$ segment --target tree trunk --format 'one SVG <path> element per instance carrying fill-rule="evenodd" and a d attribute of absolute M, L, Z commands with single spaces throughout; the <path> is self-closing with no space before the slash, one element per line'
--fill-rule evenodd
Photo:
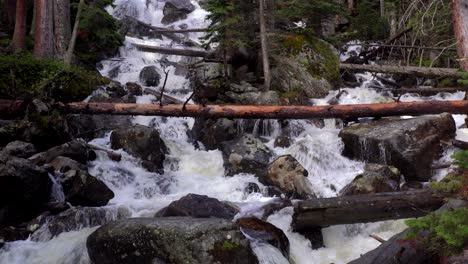
<path fill-rule="evenodd" d="M 460 64 L 462 70 L 468 72 L 468 0 L 452 0 L 452 13 L 453 25 L 455 37 L 457 41 L 457 47 Z"/>
<path fill-rule="evenodd" d="M 261 46 L 262 60 L 264 76 L 264 91 L 270 91 L 271 77 L 269 62 L 268 48 L 267 44 L 266 33 L 265 19 L 264 12 L 264 0 L 259 0 L 259 14 L 260 32 Z"/>
<path fill-rule="evenodd" d="M 380 0 L 380 16 L 383 18 L 385 15 L 385 0 Z"/>
<path fill-rule="evenodd" d="M 293 218 L 293 226 L 294 230 L 303 230 L 311 228 L 325 227 L 336 225 L 374 222 L 386 220 L 411 218 L 425 215 L 443 205 L 445 198 L 431 190 L 426 189 L 401 192 L 396 192 L 356 195 L 332 198 L 320 198 L 303 201 L 298 202 L 295 206 Z"/>
<path fill-rule="evenodd" d="M 179 117 L 231 118 L 258 119 L 299 119 L 330 118 L 353 119 L 363 117 L 378 117 L 411 115 L 411 116 L 446 113 L 459 114 L 468 114 L 468 100 L 462 101 L 431 101 L 376 104 L 336 105 L 314 106 L 259 106 L 237 105 L 209 105 L 205 106 L 197 105 L 187 105 L 184 111 L 183 105 L 169 105 L 162 107 L 158 105 L 148 104 L 126 104 L 104 103 L 70 103 L 62 105 L 63 110 L 69 113 L 82 114 L 102 114 L 156 116 Z M 4 101 L 0 103 L 0 114 L 10 108 L 12 104 L 16 104 L 16 101 Z"/>
<path fill-rule="evenodd" d="M 354 2 L 356 1 L 352 0 L 347 0 L 349 14 L 352 15 L 356 14 L 355 13 L 355 4 Z"/>
<path fill-rule="evenodd" d="M 1 20 L 4 25 L 5 25 L 7 30 L 9 31 L 14 28 L 15 24 L 15 17 L 16 11 L 15 13 L 16 5 L 16 0 L 3 0 L 2 4 L 1 13 Z"/>
<path fill-rule="evenodd" d="M 434 68 L 424 67 L 402 66 L 373 65 L 348 64 L 344 63 L 340 64 L 340 70 L 353 71 L 367 71 L 371 72 L 384 73 L 406 75 L 410 75 L 422 77 L 432 78 L 436 78 L 441 77 L 459 79 L 460 77 L 458 74 L 459 70 L 450 68 Z"/>
<path fill-rule="evenodd" d="M 164 54 L 183 56 L 192 57 L 208 57 L 212 54 L 208 52 L 203 50 L 201 50 L 181 49 L 167 48 L 163 47 L 146 45 L 134 43 L 133 46 L 137 47 L 139 50 L 149 52 Z"/>
<path fill-rule="evenodd" d="M 56 56 L 60 61 L 64 57 L 70 37 L 71 33 L 70 10 L 70 0 L 54 0 L 54 26 L 55 42 Z"/>
<path fill-rule="evenodd" d="M 74 51 L 76 43 L 77 36 L 79 28 L 80 18 L 81 20 L 81 14 L 83 10 L 85 4 L 84 0 L 80 0 L 73 29 L 72 34 L 70 38 L 69 45 L 64 57 L 64 62 L 66 65 L 70 65 L 72 61 Z"/>
<path fill-rule="evenodd" d="M 17 0 L 16 5 L 16 17 L 15 28 L 13 37 L 11 45 L 11 47 L 14 53 L 17 53 L 24 49 L 25 45 L 26 34 L 26 30 L 27 22 L 26 24 L 27 16 L 27 11 L 26 0 Z"/>
<path fill-rule="evenodd" d="M 34 48 L 33 52 L 34 56 L 41 58 L 53 58 L 54 54 L 54 47 L 53 24 L 53 11 L 52 0 L 35 0 L 36 10 L 35 32 L 34 35 Z"/>

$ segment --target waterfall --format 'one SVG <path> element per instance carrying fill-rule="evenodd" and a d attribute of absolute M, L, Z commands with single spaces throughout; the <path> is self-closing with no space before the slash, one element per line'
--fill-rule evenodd
<path fill-rule="evenodd" d="M 261 189 L 265 187 L 254 175 L 241 174 L 226 178 L 221 151 L 217 150 L 206 151 L 194 148 L 186 133 L 195 125 L 193 118 L 134 117 L 133 123 L 154 127 L 159 131 L 169 150 L 163 175 L 149 172 L 139 165 L 139 161 L 121 149 L 122 161 L 112 161 L 104 154 L 98 152 L 98 158 L 89 164 L 90 173 L 107 184 L 116 195 L 104 209 L 109 211 L 121 206 L 130 212 L 131 217 L 152 217 L 157 211 L 189 193 L 201 194 L 236 204 L 244 215 L 257 215 L 262 205 L 276 199 L 257 193 L 245 194 L 244 189 L 250 183 L 256 183 Z M 287 127 L 293 144 L 287 148 L 275 148 L 273 144 L 275 137 L 282 133 L 282 127 L 277 120 L 260 120 L 255 123 L 253 134 L 264 137 L 268 141 L 267 146 L 277 155 L 291 154 L 308 170 L 308 178 L 315 192 L 322 197 L 333 197 L 358 174 L 362 172 L 364 164 L 342 156 L 343 143 L 338 136 L 340 129 L 336 127 L 335 120 L 326 120 L 324 128 L 306 120 L 289 121 Z M 303 236 L 291 230 L 293 207 L 288 207 L 270 216 L 267 220 L 284 231 L 291 243 L 291 261 L 296 264 L 319 263 L 347 263 L 379 245 L 378 242 L 368 237 L 370 233 L 386 239 L 406 228 L 403 221 L 391 221 L 368 224 L 335 226 L 323 229 L 325 248 L 313 250 L 308 240 Z M 89 264 L 85 243 L 87 236 L 94 231 L 95 227 L 63 233 L 55 237 L 44 238 L 39 241 L 26 240 L 6 244 L 0 251 L 0 263 L 72 263 Z M 127 36 L 118 56 L 119 60 L 106 60 L 102 62 L 101 74 L 108 77 L 111 70 L 118 68 L 118 73 L 114 79 L 124 84 L 128 82 L 139 82 L 139 73 L 143 67 L 153 65 L 162 70 L 164 61 L 188 63 L 193 60 L 177 56 L 148 53 L 134 49 L 132 43 L 179 48 L 181 44 L 163 36 L 162 39 L 139 38 Z M 153 0 L 114 0 L 115 7 L 109 7 L 107 11 L 119 18 L 128 15 L 155 26 L 161 26 L 163 1 Z M 342 88 L 345 92 L 338 99 L 338 104 L 353 104 L 387 102 L 393 100 L 387 94 L 368 87 L 374 77 L 369 73 L 357 74 L 362 84 L 355 88 Z M 190 96 L 188 78 L 176 75 L 174 66 L 166 66 L 169 73 L 166 93 L 183 101 Z M 253 249 L 261 263 L 289 263 L 278 250 L 268 244 L 253 242 Z M 174 23 L 175 28 L 184 24 L 189 28 L 203 28 L 209 24 L 205 19 L 207 12 L 200 7 L 197 0 L 191 0 L 197 8 L 184 19 Z M 463 99 L 464 92 L 420 98 L 413 95 L 402 96 L 400 101 L 435 100 L 450 100 Z M 340 92 L 332 91 L 325 98 L 310 100 L 314 105 L 325 105 Z M 60 185 L 54 181 L 52 197 L 57 201 L 65 200 Z M 92 140 L 93 144 L 109 148 L 110 135 Z M 157 101 L 153 95 L 137 96 L 137 103 L 151 103 Z M 183 35 L 194 43 L 199 43 L 203 33 L 189 33 Z M 341 59 L 345 59 L 353 52 L 359 52 L 360 46 L 351 46 Z M 244 133 L 246 124 L 241 120 L 237 123 L 238 133 Z M 458 125 L 463 121 L 464 116 L 455 116 Z M 446 152 L 444 158 L 448 157 L 452 153 Z"/>

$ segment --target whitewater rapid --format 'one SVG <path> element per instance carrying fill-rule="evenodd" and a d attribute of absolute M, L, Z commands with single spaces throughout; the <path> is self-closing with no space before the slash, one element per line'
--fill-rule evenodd
<path fill-rule="evenodd" d="M 164 166 L 166 172 L 162 175 L 147 171 L 139 165 L 138 160 L 120 149 L 123 158 L 120 162 L 112 161 L 103 153 L 98 152 L 98 158 L 89 164 L 90 173 L 106 183 L 116 195 L 106 207 L 110 211 L 123 208 L 129 211 L 132 217 L 151 217 L 160 209 L 189 193 L 201 194 L 233 203 L 241 209 L 240 215 L 259 215 L 259 207 L 275 199 L 260 193 L 245 193 L 245 187 L 250 183 L 257 183 L 261 190 L 266 189 L 254 175 L 242 174 L 226 177 L 221 151 L 217 150 L 208 151 L 195 148 L 189 140 L 187 133 L 194 125 L 193 118 L 134 117 L 133 123 L 151 126 L 159 130 L 169 150 Z M 275 148 L 272 142 L 283 131 L 277 120 L 259 121 L 251 132 L 268 140 L 267 145 L 277 156 L 287 154 L 294 156 L 309 172 L 308 178 L 316 194 L 321 197 L 332 197 L 363 170 L 364 163 L 351 160 L 341 155 L 343 143 L 338 136 L 340 125 L 334 120 L 326 120 L 323 127 L 319 127 L 312 122 L 301 120 L 290 121 L 292 144 L 289 148 Z M 269 216 L 268 221 L 282 229 L 289 239 L 291 247 L 291 261 L 297 264 L 322 263 L 346 263 L 377 247 L 380 243 L 368 236 L 374 234 L 386 239 L 406 228 L 403 220 L 374 223 L 336 226 L 323 229 L 325 248 L 312 250 L 310 243 L 305 237 L 290 230 L 293 208 L 289 207 Z M 30 240 L 7 243 L 0 252 L 0 263 L 72 263 L 89 264 L 85 245 L 86 237 L 98 227 L 84 228 L 80 230 L 64 233 L 54 238 L 47 237 L 34 241 Z M 131 43 L 171 47 L 181 46 L 163 36 L 163 40 L 157 39 L 126 37 L 124 45 L 120 50 L 119 59 L 102 61 L 101 73 L 107 77 L 112 69 L 119 66 L 118 76 L 113 79 L 124 84 L 128 82 L 138 82 L 139 73 L 144 66 L 154 65 L 162 69 L 160 61 L 163 57 L 172 62 L 191 62 L 185 58 L 137 51 Z M 128 15 L 155 26 L 161 26 L 163 2 L 142 0 L 115 0 L 115 8 L 108 8 L 108 12 L 117 17 Z M 338 100 L 338 104 L 350 104 L 386 102 L 393 99 L 384 93 L 367 88 L 371 82 L 375 82 L 370 74 L 359 74 L 363 81 L 360 87 L 347 89 Z M 165 69 L 170 71 L 166 91 L 170 95 L 183 100 L 188 98 L 190 93 L 179 92 L 189 89 L 189 80 L 183 76 L 174 76 L 175 68 L 170 66 Z M 205 19 L 207 14 L 196 1 L 192 1 L 196 8 L 187 18 L 172 24 L 176 28 L 185 24 L 189 28 L 203 28 L 209 24 Z M 255 245 L 254 250 L 262 263 L 288 264 L 276 248 L 266 245 Z M 436 96 L 423 98 L 410 95 L 402 96 L 401 101 L 436 100 L 463 100 L 464 92 L 452 94 L 440 94 Z M 110 135 L 92 140 L 94 144 L 110 149 Z M 327 97 L 311 101 L 315 104 L 326 104 L 340 92 L 332 91 Z M 150 94 L 137 97 L 137 103 L 153 103 L 157 99 Z M 203 33 L 189 33 L 184 36 L 199 44 Z M 463 122 L 465 116 L 455 116 L 458 126 Z M 452 150 L 448 150 L 441 160 L 448 160 Z M 239 134 L 244 133 L 244 128 L 239 126 Z"/>

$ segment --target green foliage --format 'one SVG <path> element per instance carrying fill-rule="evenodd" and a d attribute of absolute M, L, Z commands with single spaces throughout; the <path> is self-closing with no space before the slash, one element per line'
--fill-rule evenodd
<path fill-rule="evenodd" d="M 408 220 L 406 222 L 409 227 L 413 229 L 409 236 L 410 237 L 417 237 L 419 231 L 429 231 L 429 235 L 424 240 L 424 244 L 431 250 L 443 255 L 449 255 L 457 253 L 463 250 L 464 246 L 468 243 L 468 208 L 461 208 L 457 209 L 433 213 L 421 218 Z"/>
<path fill-rule="evenodd" d="M 77 66 L 66 67 L 62 62 L 38 59 L 29 54 L 14 55 L 0 56 L 0 98 L 8 99 L 12 99 L 23 96 L 28 96 L 51 97 L 55 100 L 65 102 L 76 101 L 80 101 L 87 97 L 93 90 L 95 86 L 105 84 L 109 82 L 107 79 L 102 77 L 95 72 L 87 70 Z"/>
<path fill-rule="evenodd" d="M 356 16 L 351 18 L 352 30 L 356 32 L 356 37 L 362 40 L 371 40 L 384 39 L 388 36 L 389 28 L 388 21 L 380 16 L 379 2 L 370 0 L 364 0 L 362 1 L 358 1 L 356 10 L 357 14 Z"/>
<path fill-rule="evenodd" d="M 468 86 L 468 72 L 460 72 L 457 74 L 461 77 L 457 82 L 462 85 L 467 86 Z"/>
<path fill-rule="evenodd" d="M 95 0 L 90 3 L 85 5 L 82 14 L 80 21 L 78 39 L 76 45 L 76 51 L 75 53 L 80 60 L 89 64 L 94 64 L 98 61 L 114 54 L 122 44 L 124 37 L 118 32 L 119 28 L 118 21 L 103 8 L 112 4 L 112 0 Z M 79 4 L 75 3 L 72 5 L 76 10 Z"/>
<path fill-rule="evenodd" d="M 431 182 L 430 187 L 431 185 L 431 188 L 439 192 L 447 194 L 455 194 L 459 193 L 464 185 L 464 184 L 468 184 L 468 183 L 465 178 L 461 175 L 449 175 L 445 177 L 443 181 L 439 182 Z"/>
<path fill-rule="evenodd" d="M 11 42 L 10 39 L 6 38 L 2 38 L 4 39 L 0 39 L 0 47 L 7 47 L 9 46 Z"/>
<path fill-rule="evenodd" d="M 452 156 L 452 157 L 455 161 L 455 163 L 459 168 L 464 169 L 468 169 L 468 151 L 464 150 L 458 152 L 453 155 Z"/>
<path fill-rule="evenodd" d="M 208 0 L 206 4 L 205 9 L 210 13 L 207 17 L 211 22 L 209 26 L 209 30 L 203 39 L 205 46 L 207 46 L 213 43 L 218 43 L 222 50 L 230 50 L 237 47 L 244 47 L 249 45 L 248 36 L 244 33 L 246 32 L 245 27 L 246 23 L 242 18 L 241 13 L 242 6 L 248 6 L 248 4 L 234 0 Z"/>

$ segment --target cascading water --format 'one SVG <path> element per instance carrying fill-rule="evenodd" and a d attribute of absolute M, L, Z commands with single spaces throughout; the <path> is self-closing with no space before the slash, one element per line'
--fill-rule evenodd
<path fill-rule="evenodd" d="M 249 183 L 257 183 L 261 189 L 265 188 L 254 175 L 243 174 L 226 177 L 221 152 L 217 150 L 209 151 L 194 148 L 186 133 L 193 127 L 194 119 L 185 118 L 135 117 L 132 122 L 157 128 L 169 149 L 165 164 L 165 173 L 161 175 L 147 171 L 139 165 L 138 160 L 121 150 L 122 158 L 120 162 L 113 161 L 101 152 L 89 166 L 90 173 L 106 183 L 116 195 L 103 209 L 114 211 L 118 208 L 124 208 L 130 212 L 131 217 L 152 216 L 161 208 L 189 193 L 201 194 L 239 205 L 242 216 L 259 214 L 259 207 L 276 199 L 259 193 L 247 194 L 244 190 Z M 341 155 L 343 144 L 338 135 L 340 130 L 333 120 L 326 120 L 321 127 L 309 121 L 288 121 L 287 127 L 293 142 L 289 148 L 274 148 L 273 139 L 285 128 L 276 121 L 257 121 L 253 133 L 270 141 L 266 144 L 277 155 L 291 154 L 308 170 L 311 185 L 318 196 L 331 198 L 363 170 L 363 163 L 347 159 Z M 376 223 L 335 226 L 323 229 L 325 248 L 312 250 L 310 243 L 305 237 L 292 231 L 290 226 L 293 212 L 292 207 L 288 207 L 268 217 L 268 221 L 282 229 L 289 239 L 291 246 L 291 261 L 296 264 L 317 263 L 345 263 L 376 247 L 379 243 L 367 235 L 374 234 L 386 239 L 405 228 L 403 221 L 389 221 Z M 49 236 L 40 236 L 33 240 L 8 243 L 0 251 L 0 263 L 90 263 L 85 245 L 86 237 L 96 229 L 83 226 L 81 230 L 63 233 L 53 238 Z M 139 81 L 139 73 L 144 66 L 153 65 L 170 71 L 165 92 L 184 101 L 188 96 L 189 79 L 176 75 L 174 66 L 165 66 L 164 61 L 189 63 L 186 58 L 142 52 L 132 47 L 132 42 L 158 46 L 177 47 L 181 45 L 163 36 L 162 40 L 155 39 L 127 37 L 119 58 L 103 61 L 101 73 L 108 77 L 111 70 L 118 68 L 115 80 L 122 83 Z M 115 0 L 115 7 L 107 10 L 119 19 L 127 15 L 156 26 L 161 26 L 163 1 L 135 0 Z M 356 88 L 345 88 L 335 103 L 342 104 L 373 103 L 394 101 L 387 93 L 368 88 L 373 76 L 369 74 L 357 74 L 362 84 Z M 287 263 L 278 250 L 269 245 L 253 242 L 253 248 L 262 263 Z M 197 1 L 192 1 L 196 8 L 186 19 L 173 23 L 175 27 L 185 24 L 190 28 L 200 28 L 208 26 L 205 20 L 207 12 L 200 8 Z M 407 95 L 401 97 L 401 101 L 436 100 L 448 100 L 463 99 L 464 93 L 438 95 L 426 98 Z M 327 97 L 311 101 L 315 104 L 328 104 L 340 91 L 332 91 Z M 153 103 L 157 99 L 150 94 L 137 97 L 137 103 Z M 109 148 L 109 134 L 105 137 L 93 140 L 93 144 Z M 184 34 L 192 42 L 198 43 L 202 33 Z M 238 133 L 245 133 L 242 119 L 238 124 Z M 442 160 L 448 160 L 452 150 L 447 150 Z M 462 123 L 464 116 L 455 116 L 458 125 Z"/>

